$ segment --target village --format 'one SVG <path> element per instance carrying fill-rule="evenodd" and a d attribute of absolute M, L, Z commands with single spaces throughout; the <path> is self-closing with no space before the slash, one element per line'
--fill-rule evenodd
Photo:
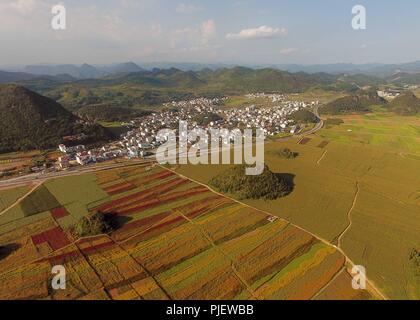
<path fill-rule="evenodd" d="M 199 98 L 186 101 L 174 101 L 164 104 L 161 112 L 156 112 L 144 117 L 134 119 L 124 124 L 129 130 L 118 140 L 98 148 L 89 149 L 84 145 L 68 146 L 61 144 L 57 147 L 62 154 L 58 159 L 55 169 L 60 170 L 66 170 L 73 166 L 82 166 L 122 158 L 130 159 L 137 158 L 145 158 L 153 156 L 156 150 L 165 140 L 157 136 L 161 129 L 178 129 L 180 121 L 185 121 L 188 125 L 188 130 L 193 132 L 198 129 L 207 131 L 211 129 L 262 129 L 266 137 L 274 137 L 280 134 L 296 135 L 301 130 L 300 126 L 289 117 L 295 112 L 304 109 L 308 109 L 318 105 L 318 101 L 306 102 L 291 100 L 286 95 L 276 94 L 255 93 L 244 96 L 251 101 L 255 99 L 265 99 L 272 103 L 268 106 L 257 107 L 253 104 L 232 108 L 226 108 L 223 103 L 229 98 Z M 188 141 L 188 145 L 193 146 L 197 141 Z M 227 141 L 223 143 L 233 142 L 233 137 Z"/>

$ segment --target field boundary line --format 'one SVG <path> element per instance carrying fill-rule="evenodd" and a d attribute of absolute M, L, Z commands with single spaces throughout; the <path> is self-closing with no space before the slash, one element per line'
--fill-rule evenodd
<path fill-rule="evenodd" d="M 322 293 L 327 289 L 329 285 L 335 281 L 342 273 L 346 271 L 346 266 L 343 266 L 326 284 L 317 292 L 312 296 L 310 300 L 314 300 Z"/>
<path fill-rule="evenodd" d="M 215 244 L 213 240 L 204 229 L 202 226 L 197 226 L 195 222 L 191 219 L 186 216 L 181 212 L 180 215 L 196 228 L 198 228 L 207 240 L 208 241 L 210 242 L 211 246 L 221 253 L 224 257 L 230 261 L 230 264 L 231 268 L 235 275 L 239 280 L 245 286 L 247 290 L 256 300 L 261 300 L 254 294 L 254 290 L 251 287 L 238 271 L 235 266 L 235 262 L 236 264 L 238 262 L 225 252 L 223 251 L 221 247 Z"/>
<path fill-rule="evenodd" d="M 327 154 L 328 152 L 328 150 L 325 150 L 320 158 L 317 162 L 318 167 L 319 166 L 321 162 Z"/>
<path fill-rule="evenodd" d="M 337 239 L 337 247 L 342 248 L 342 240 L 345 235 L 347 232 L 352 226 L 352 213 L 354 210 L 356 206 L 359 194 L 360 194 L 360 185 L 358 181 L 357 180 L 356 187 L 356 192 L 353 200 L 352 205 L 347 214 L 348 221 L 348 225 L 347 226 L 339 235 Z"/>
<path fill-rule="evenodd" d="M 137 259 L 133 257 L 131 253 L 119 243 L 109 235 L 106 235 L 113 243 L 119 247 L 119 249 L 126 253 L 134 262 L 138 264 L 155 283 L 157 287 L 159 287 L 169 300 L 174 300 L 169 293 L 159 282 L 153 274 L 146 268 L 144 264 Z M 136 292 L 140 297 L 141 295 L 137 290 L 137 289 L 132 286 L 132 287 Z M 111 300 L 113 300 L 112 297 Z"/>
<path fill-rule="evenodd" d="M 42 180 L 41 182 L 35 183 L 35 184 L 29 191 L 19 198 L 13 203 L 8 207 L 4 209 L 4 210 L 0 212 L 0 216 L 4 215 L 5 213 L 14 207 L 21 202 L 33 192 L 39 187 L 43 184 Z"/>
<path fill-rule="evenodd" d="M 269 217 L 274 217 L 312 236 L 327 245 L 334 247 L 338 251 L 346 258 L 346 262 L 353 266 L 356 265 L 345 253 L 340 247 L 317 235 L 291 222 L 284 218 L 276 216 L 264 210 L 259 209 L 233 198 L 216 191 L 209 186 L 192 178 L 187 177 L 171 169 L 159 164 L 154 164 L 166 170 L 170 171 L 182 178 L 184 178 L 197 184 L 206 187 L 210 191 L 215 194 L 228 199 L 243 206 L 247 207 L 265 214 Z M 38 262 L 54 255 L 57 251 L 66 249 L 77 244 L 80 240 L 93 239 L 102 236 L 110 237 L 106 234 L 105 234 L 81 238 L 61 248 L 42 257 L 40 257 L 26 263 L 25 265 Z M 377 286 L 370 280 L 366 279 L 372 291 L 373 291 L 384 300 L 388 300 L 389 298 L 379 290 Z M 61 177 L 49 177 L 42 180 L 29 192 L 22 198 L 25 198 L 46 181 L 52 179 L 59 178 Z M 4 272 L 0 272 L 0 275 L 7 275 L 20 267 L 17 267 Z M 93 172 L 100 171 L 118 169 L 120 166 L 116 167 L 98 169 Z M 79 172 L 76 175 L 88 174 L 92 172 Z M 136 164 L 131 164 L 128 166 L 133 166 L 145 164 L 146 163 L 140 163 Z M 353 208 L 355 207 L 357 198 L 355 197 Z M 16 203 L 9 207 L 8 210 L 16 204 Z M 113 238 L 110 239 L 115 242 Z"/>
<path fill-rule="evenodd" d="M 181 177 L 185 178 L 200 185 L 207 187 L 209 190 L 218 195 L 224 197 L 244 206 L 263 213 L 270 217 L 275 217 L 286 223 L 287 223 L 296 228 L 309 234 L 323 243 L 333 247 L 337 250 L 346 258 L 346 262 L 353 266 L 357 265 L 347 256 L 347 255 L 341 248 L 325 239 L 317 235 L 312 232 L 305 229 L 281 217 L 276 216 L 264 210 L 258 209 L 254 207 L 243 202 L 225 195 L 221 193 L 216 191 L 209 186 L 203 183 L 191 178 L 185 176 L 171 169 L 159 164 L 157 165 L 166 170 L 168 170 L 176 174 Z M 379 290 L 377 286 L 371 281 L 373 280 L 365 279 L 370 286 L 381 298 L 385 300 L 390 300 L 387 296 Z"/>

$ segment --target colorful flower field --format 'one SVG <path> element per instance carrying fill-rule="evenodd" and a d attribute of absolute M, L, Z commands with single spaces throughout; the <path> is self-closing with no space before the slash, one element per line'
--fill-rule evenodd
<path fill-rule="evenodd" d="M 137 166 L 126 169 L 110 170 L 96 173 L 98 187 L 107 194 L 108 198 L 96 201 L 86 208 L 89 212 L 101 211 L 106 214 L 115 214 L 122 222 L 120 227 L 111 234 L 79 239 L 74 239 L 70 231 L 62 228 L 58 222 L 70 215 L 64 206 L 55 208 L 35 216 L 21 218 L 18 227 L 10 224 L 0 226 L 0 246 L 13 246 L 10 251 L 0 259 L 0 299 L 113 299 L 117 300 L 142 299 L 290 299 L 333 298 L 368 299 L 374 298 L 367 290 L 357 295 L 351 289 L 344 256 L 333 247 L 289 223 L 215 193 L 205 186 L 197 184 L 162 167 Z M 67 273 L 66 290 L 51 290 L 52 270 L 54 265 L 63 265 Z"/>

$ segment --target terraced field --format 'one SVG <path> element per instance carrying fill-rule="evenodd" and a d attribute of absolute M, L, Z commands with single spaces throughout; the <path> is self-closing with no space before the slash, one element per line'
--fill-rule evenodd
<path fill-rule="evenodd" d="M 272 299 L 307 299 L 323 297 L 327 299 L 371 299 L 378 298 L 369 290 L 356 291 L 352 289 L 346 259 L 339 250 L 288 222 L 215 193 L 205 187 L 161 167 L 139 166 L 59 179 L 46 182 L 21 202 L 7 211 L 2 218 L 0 228 L 0 245 L 6 249 L 0 260 L 0 299 Z M 97 211 L 116 215 L 121 226 L 114 233 L 75 240 L 70 232 L 72 224 L 82 216 Z M 50 289 L 51 271 L 53 265 L 64 265 L 67 272 L 67 289 L 58 291 Z"/>
<path fill-rule="evenodd" d="M 252 200 L 244 201 L 249 205 L 285 219 L 336 245 L 340 243 L 340 247 L 353 262 L 366 267 L 368 276 L 390 299 L 420 299 L 420 284 L 419 269 L 411 257 L 412 252 L 420 251 L 420 152 L 420 117 L 401 117 L 378 113 L 373 114 L 340 116 L 345 123 L 338 126 L 328 126 L 316 134 L 301 140 L 295 139 L 278 142 L 271 142 L 266 145 L 266 163 L 274 173 L 285 173 L 294 177 L 294 190 L 289 196 L 272 201 Z M 227 169 L 222 166 L 193 166 L 188 165 L 177 168 L 177 172 L 203 183 L 208 183 L 210 179 Z M 276 151 L 287 148 L 299 154 L 296 159 L 284 159 L 276 155 Z"/>

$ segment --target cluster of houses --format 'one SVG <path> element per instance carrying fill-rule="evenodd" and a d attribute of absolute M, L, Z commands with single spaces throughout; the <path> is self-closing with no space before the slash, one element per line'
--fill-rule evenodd
<path fill-rule="evenodd" d="M 192 106 L 195 107 L 203 107 L 207 108 L 209 106 L 214 106 L 222 104 L 222 103 L 230 98 L 227 97 L 224 97 L 220 98 L 199 98 L 193 99 L 186 101 L 173 101 L 168 103 L 164 103 L 163 106 L 167 108 L 187 108 Z"/>
<path fill-rule="evenodd" d="M 247 107 L 224 110 L 221 112 L 226 121 L 227 127 L 236 127 L 241 126 L 247 128 L 259 128 L 264 130 L 266 136 L 274 136 L 284 132 L 295 134 L 299 129 L 299 125 L 290 119 L 290 115 L 297 111 L 311 107 L 318 104 L 318 101 L 313 101 L 309 103 L 298 101 L 289 101 L 282 98 L 282 102 L 275 106 L 258 108 L 252 105 Z"/>
<path fill-rule="evenodd" d="M 276 102 L 276 106 L 264 107 L 257 107 L 253 105 L 238 108 L 226 109 L 219 105 L 228 98 L 201 98 L 184 101 L 175 101 L 164 104 L 163 111 L 154 113 L 140 118 L 133 119 L 130 123 L 131 130 L 121 136 L 120 140 L 104 146 L 99 149 L 86 150 L 85 146 L 81 145 L 70 147 L 60 144 L 59 149 L 64 155 L 59 158 L 58 165 L 61 169 L 68 168 L 72 163 L 82 165 L 104 161 L 118 157 L 135 158 L 143 158 L 152 154 L 154 150 L 160 146 L 162 142 L 157 135 L 161 129 L 178 129 L 180 121 L 186 121 L 189 133 L 195 130 L 226 129 L 232 130 L 238 128 L 243 129 L 248 128 L 252 129 L 257 128 L 264 130 L 266 136 L 273 136 L 285 132 L 293 134 L 298 133 L 299 127 L 289 116 L 296 111 L 317 105 L 319 101 L 313 101 L 309 103 L 287 100 L 287 96 L 276 94 L 269 94 L 259 93 L 246 95 L 250 98 L 266 98 Z M 210 121 L 202 121 L 198 123 L 197 118 L 204 119 L 208 117 Z M 226 138 L 228 143 L 234 140 L 234 136 Z M 195 141 L 188 141 L 192 146 Z M 189 137 L 185 137 L 183 141 L 187 141 Z"/>
<path fill-rule="evenodd" d="M 59 150 L 64 154 L 58 158 L 57 165 L 60 169 L 66 169 L 73 165 L 87 165 L 93 163 L 101 162 L 121 157 L 127 156 L 127 151 L 122 148 L 118 146 L 118 144 L 113 143 L 102 147 L 98 149 L 92 149 L 88 150 L 84 145 L 79 145 L 71 147 L 67 147 L 63 144 L 59 145 Z"/>
<path fill-rule="evenodd" d="M 272 101 L 274 103 L 283 101 L 288 98 L 286 97 L 288 96 L 281 94 L 276 94 L 256 93 L 246 94 L 246 98 L 251 99 L 268 99 Z"/>
<path fill-rule="evenodd" d="M 379 97 L 387 99 L 393 99 L 397 97 L 401 94 L 401 91 L 399 90 L 388 89 L 384 90 L 378 90 L 377 93 Z"/>

